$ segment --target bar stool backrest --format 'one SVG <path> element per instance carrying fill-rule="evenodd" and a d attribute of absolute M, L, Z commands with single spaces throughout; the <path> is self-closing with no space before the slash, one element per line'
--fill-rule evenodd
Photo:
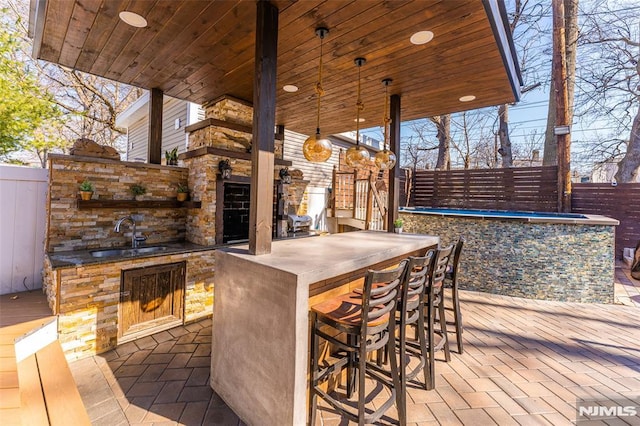
<path fill-rule="evenodd" d="M 379 271 L 369 270 L 366 276 L 362 296 L 362 315 L 363 325 L 361 330 L 361 336 L 377 333 L 388 328 L 389 320 L 383 322 L 370 327 L 369 323 L 378 319 L 385 315 L 394 322 L 395 312 L 399 295 L 400 285 L 404 276 L 408 262 L 407 260 L 403 260 L 396 269 Z"/>
<path fill-rule="evenodd" d="M 418 306 L 408 306 L 409 302 L 414 299 L 414 296 L 418 296 L 424 293 L 430 273 L 433 268 L 434 262 L 436 258 L 436 250 L 432 249 L 427 252 L 425 256 L 419 257 L 410 257 L 408 263 L 400 300 L 401 302 L 400 311 L 407 314 L 409 310 L 418 308 Z M 411 317 L 406 320 L 411 323 Z"/>
<path fill-rule="evenodd" d="M 455 245 L 451 267 L 447 273 L 446 278 L 451 279 L 455 285 L 457 276 L 458 266 L 460 259 L 463 246 L 465 242 L 464 237 L 460 236 L 455 244 Z"/>
<path fill-rule="evenodd" d="M 441 287 L 445 278 L 446 269 L 453 252 L 454 246 L 453 244 L 446 247 L 438 249 L 436 258 L 430 283 L 431 287 Z"/>

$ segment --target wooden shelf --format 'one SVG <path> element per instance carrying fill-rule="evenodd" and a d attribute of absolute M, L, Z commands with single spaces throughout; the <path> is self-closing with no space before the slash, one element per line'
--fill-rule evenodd
<path fill-rule="evenodd" d="M 177 157 L 183 160 L 197 157 L 209 154 L 219 156 L 251 161 L 252 157 L 251 153 L 230 150 L 205 146 L 181 154 Z M 292 161 L 275 158 L 274 160 L 274 164 L 280 166 L 285 166 L 289 167 L 292 166 Z"/>
<path fill-rule="evenodd" d="M 139 201 L 135 200 L 83 200 L 77 199 L 77 208 L 82 210 L 91 209 L 125 209 L 146 208 L 151 209 L 174 208 L 201 208 L 201 201 L 188 201 L 180 202 L 176 200 L 143 200 Z"/>

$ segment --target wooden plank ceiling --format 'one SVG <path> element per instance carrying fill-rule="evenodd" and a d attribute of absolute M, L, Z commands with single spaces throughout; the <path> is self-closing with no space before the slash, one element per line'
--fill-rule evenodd
<path fill-rule="evenodd" d="M 515 97 L 483 3 L 479 0 L 364 1 L 360 0 L 274 0 L 279 9 L 278 88 L 276 123 L 305 134 L 314 133 L 316 119 L 315 84 L 317 78 L 320 44 L 314 28 L 325 25 L 330 31 L 324 42 L 324 70 L 321 126 L 323 133 L 337 133 L 354 129 L 357 68 L 352 61 L 359 56 L 368 59 L 362 70 L 363 128 L 382 124 L 384 104 L 383 78 L 393 78 L 389 93 L 402 95 L 402 121 L 513 101 Z M 47 0 L 38 58 L 147 89 L 157 87 L 168 95 L 198 103 L 204 103 L 226 94 L 252 102 L 256 5 L 254 1 L 142 0 Z M 117 16 L 123 9 L 145 16 L 149 25 L 145 28 L 134 28 L 121 21 Z M 412 33 L 428 29 L 436 35 L 430 43 L 414 46 L 409 40 Z M 288 84 L 299 86 L 299 92 L 289 94 L 281 88 Z M 475 95 L 476 101 L 461 104 L 459 97 Z"/>

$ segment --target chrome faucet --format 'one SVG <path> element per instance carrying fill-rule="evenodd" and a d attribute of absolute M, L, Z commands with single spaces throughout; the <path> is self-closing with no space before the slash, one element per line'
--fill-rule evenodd
<path fill-rule="evenodd" d="M 133 217 L 130 215 L 118 219 L 115 225 L 114 230 L 116 232 L 120 232 L 120 227 L 123 222 L 128 221 L 132 224 L 132 233 L 131 242 L 132 248 L 137 248 L 140 242 L 145 241 L 147 237 L 136 237 L 136 223 Z"/>

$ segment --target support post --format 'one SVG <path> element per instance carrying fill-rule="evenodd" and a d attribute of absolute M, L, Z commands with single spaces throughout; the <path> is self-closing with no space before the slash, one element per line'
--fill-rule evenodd
<path fill-rule="evenodd" d="M 554 96 L 556 107 L 555 126 L 570 126 L 568 106 L 566 51 L 564 5 L 563 0 L 552 0 L 553 16 L 553 49 L 552 74 L 555 90 Z M 571 191 L 570 144 L 570 134 L 556 134 L 557 150 L 558 182 L 558 212 L 571 212 Z"/>
<path fill-rule="evenodd" d="M 397 161 L 393 168 L 389 170 L 389 187 L 388 198 L 387 221 L 387 232 L 394 233 L 394 221 L 398 218 L 399 198 L 399 187 L 400 141 L 401 107 L 401 99 L 399 95 L 390 95 L 390 116 L 391 120 L 390 127 L 390 145 L 389 149 L 396 155 Z"/>
<path fill-rule="evenodd" d="M 268 1 L 260 0 L 257 4 L 256 35 L 255 44 L 255 67 L 253 89 L 253 103 L 254 107 L 250 204 L 249 245 L 249 253 L 255 255 L 267 254 L 271 252 L 272 233 L 274 167 L 274 140 L 276 88 L 278 22 L 278 9 Z"/>
<path fill-rule="evenodd" d="M 151 88 L 149 95 L 149 116 L 147 160 L 149 164 L 161 164 L 162 152 L 162 137 L 163 103 L 163 91 L 158 88 Z"/>

